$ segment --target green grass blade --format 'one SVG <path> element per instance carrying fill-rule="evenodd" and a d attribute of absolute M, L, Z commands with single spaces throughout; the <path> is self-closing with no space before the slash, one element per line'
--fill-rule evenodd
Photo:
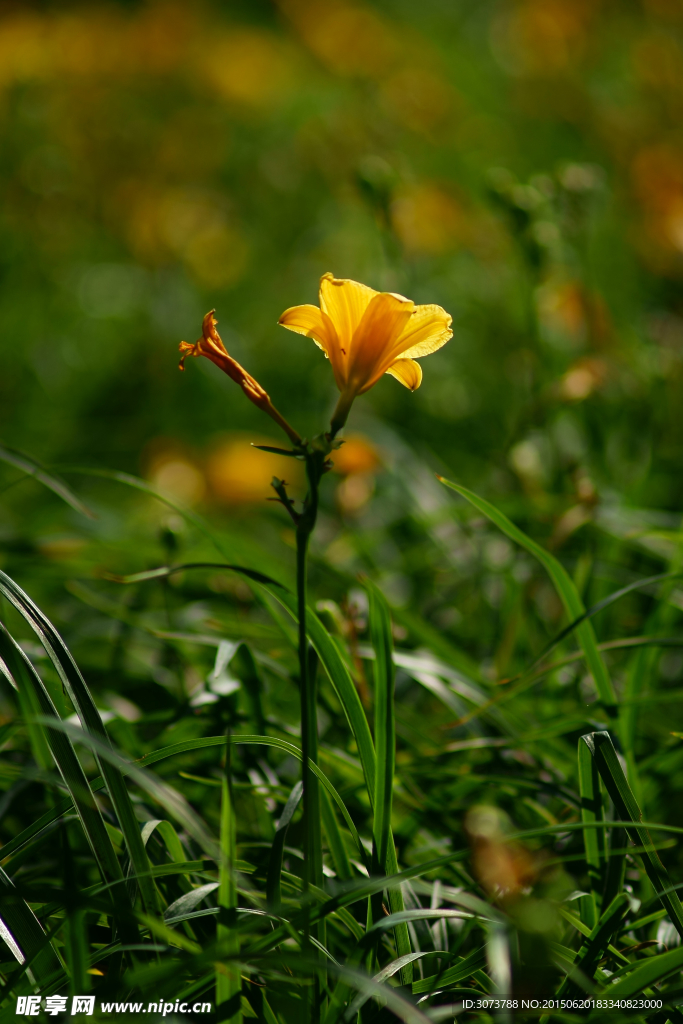
<path fill-rule="evenodd" d="M 265 717 L 262 703 L 263 683 L 255 659 L 247 643 L 241 643 L 237 649 L 230 663 L 231 671 L 242 683 L 257 734 L 264 734 L 266 730 L 265 725 Z"/>
<path fill-rule="evenodd" d="M 123 880 L 122 870 L 85 774 L 69 739 L 61 730 L 46 725 L 40 726 L 58 769 L 66 785 L 103 878 L 106 882 Z M 60 721 L 58 713 L 37 672 L 20 647 L 0 623 L 0 659 L 6 664 L 16 688 L 30 691 L 31 696 L 41 715 L 56 722 Z M 116 895 L 125 905 L 125 887 L 121 886 Z"/>
<path fill-rule="evenodd" d="M 412 983 L 412 994 L 423 994 L 438 989 L 447 988 L 464 980 L 486 965 L 487 960 L 485 946 L 474 951 L 464 958 L 458 958 L 458 963 L 439 974 L 428 977 Z"/>
<path fill-rule="evenodd" d="M 13 466 L 38 481 L 58 496 L 76 511 L 92 519 L 96 518 L 91 510 L 81 501 L 66 483 L 54 474 L 47 471 L 31 456 L 16 449 L 0 444 L 0 460 Z"/>
<path fill-rule="evenodd" d="M 657 853 L 637 803 L 630 788 L 608 732 L 595 732 L 582 737 L 595 760 L 602 779 L 615 807 L 616 812 L 622 821 L 629 823 L 633 827 L 627 827 L 627 833 L 631 841 L 644 847 L 643 862 L 648 875 L 653 885 L 679 934 L 683 937 L 683 907 L 676 891 L 672 891 L 672 882 Z"/>
<path fill-rule="evenodd" d="M 241 980 L 239 968 L 235 963 L 240 947 L 239 934 L 235 927 L 237 893 L 235 873 L 236 851 L 236 817 L 232 789 L 230 736 L 225 741 L 225 762 L 221 785 L 220 848 L 218 902 L 221 909 L 217 926 L 217 939 L 222 955 L 229 958 L 217 964 L 216 981 L 216 1006 L 219 1017 L 230 1024 L 242 1024 L 241 1003 Z"/>
<path fill-rule="evenodd" d="M 133 584 L 167 578 L 168 577 L 187 570 L 221 568 L 233 571 L 253 582 L 285 589 L 282 584 L 268 576 L 250 568 L 230 563 L 197 562 L 173 566 L 164 566 L 154 569 L 124 576 L 111 573 L 106 574 L 105 578 L 112 582 L 124 584 Z"/>
<path fill-rule="evenodd" d="M 408 963 L 412 964 L 419 960 L 431 959 L 438 957 L 445 960 L 453 959 L 453 955 L 443 951 L 428 951 L 408 954 L 397 958 L 384 967 L 374 976 L 373 981 L 380 983 L 386 981 L 397 973 Z M 348 1007 L 347 1014 L 347 1019 L 353 1019 L 353 1014 L 361 1010 L 367 1001 L 368 995 L 359 994 Z M 337 1018 L 330 1017 L 325 1019 L 325 1024 Z"/>
<path fill-rule="evenodd" d="M 278 908 L 282 902 L 281 889 L 281 877 L 284 847 L 288 830 L 294 814 L 300 802 L 303 790 L 303 784 L 300 779 L 294 786 L 279 820 L 271 849 L 266 882 L 266 899 L 268 906 L 272 909 Z"/>
<path fill-rule="evenodd" d="M 603 881 L 603 873 L 605 865 L 604 832 L 595 828 L 586 828 L 583 832 L 583 838 L 591 892 L 586 898 L 588 907 L 582 906 L 582 919 L 591 929 L 598 921 L 598 910 Z M 603 804 L 600 786 L 600 778 L 596 763 L 587 745 L 579 740 L 578 747 L 578 764 L 579 786 L 581 801 L 581 819 L 585 824 L 603 820 Z"/>
<path fill-rule="evenodd" d="M 142 830 L 142 835 L 143 841 L 146 845 L 154 831 L 161 837 L 172 860 L 177 863 L 185 862 L 186 858 L 186 854 L 175 830 L 171 823 L 163 819 L 146 822 Z"/>
<path fill-rule="evenodd" d="M 583 622 L 592 618 L 625 596 L 639 589 L 659 582 L 680 578 L 683 574 L 679 572 L 672 572 L 658 574 L 640 579 L 623 587 L 607 596 L 589 608 L 556 635 L 546 646 L 526 671 L 530 672 L 547 657 L 549 653 L 578 628 Z"/>
<path fill-rule="evenodd" d="M 0 673 L 15 691 L 22 717 L 27 731 L 32 753 L 36 764 L 46 771 L 50 771 L 53 767 L 54 762 L 44 730 L 34 720 L 41 712 L 41 704 L 31 683 L 25 680 L 26 672 L 19 669 L 15 662 L 14 641 L 7 632 L 5 626 L 0 622 Z"/>
<path fill-rule="evenodd" d="M 626 860 L 626 851 L 623 840 L 613 828 L 608 840 L 606 858 L 607 862 L 605 876 L 604 888 L 602 896 L 602 905 L 607 906 L 623 889 L 625 880 Z"/>
<path fill-rule="evenodd" d="M 143 842 L 146 848 L 152 835 L 156 834 L 164 845 L 173 863 L 169 865 L 162 865 L 161 868 L 170 868 L 187 863 L 187 855 L 173 826 L 168 820 L 156 819 L 146 822 L 143 826 L 141 832 Z M 184 871 L 179 873 L 176 879 L 176 884 L 183 894 L 187 894 L 193 891 L 189 880 Z M 156 878 L 160 869 L 160 865 L 152 869 Z M 164 912 L 165 917 L 168 912 L 168 907 Z"/>
<path fill-rule="evenodd" d="M 86 731 L 105 745 L 109 745 L 109 739 L 97 707 L 83 678 L 65 643 L 51 622 L 20 587 L 0 570 L 0 592 L 17 610 L 37 635 L 59 675 Z M 99 766 L 117 815 L 135 873 L 140 877 L 140 889 L 143 900 L 148 910 L 159 910 L 157 891 L 149 875 L 149 862 L 140 834 L 140 828 L 127 789 L 120 771 L 111 761 L 98 756 Z"/>
<path fill-rule="evenodd" d="M 369 599 L 369 625 L 372 645 L 375 653 L 374 666 L 375 788 L 373 832 L 378 867 L 390 874 L 395 873 L 397 865 L 391 822 L 395 761 L 394 680 L 393 646 L 391 617 L 388 605 L 382 593 L 368 580 L 366 586 Z M 399 956 L 406 956 L 413 951 L 407 924 L 401 920 L 395 927 L 396 948 Z M 405 908 L 400 887 L 388 891 L 392 914 L 400 913 Z M 402 984 L 411 984 L 413 969 L 411 961 L 407 961 L 401 970 Z M 374 918 L 381 912 L 381 905 L 373 910 Z"/>
<path fill-rule="evenodd" d="M 313 645 L 326 671 L 342 705 L 357 746 L 367 785 L 369 798 L 374 804 L 375 790 L 375 752 L 369 725 L 357 690 L 345 663 L 333 640 L 315 613 L 309 608 L 307 612 L 307 629 L 309 640 Z M 280 589 L 272 590 L 268 587 L 269 591 L 296 621 L 297 616 L 296 599 L 294 595 Z"/>
<path fill-rule="evenodd" d="M 394 680 L 393 645 L 390 613 L 386 602 L 377 588 L 370 583 L 366 583 L 369 600 L 369 624 L 371 641 L 375 654 L 373 665 L 374 675 L 374 736 L 376 763 L 373 832 L 379 866 L 384 867 L 386 861 L 390 835 L 395 763 Z"/>
<path fill-rule="evenodd" d="M 622 892 L 614 898 L 591 931 L 590 936 L 585 939 L 580 948 L 574 962 L 574 970 L 565 977 L 558 990 L 558 996 L 564 996 L 571 988 L 578 971 L 589 979 L 593 977 L 598 962 L 603 955 L 630 906 L 630 900 L 627 893 Z"/>
<path fill-rule="evenodd" d="M 659 954 L 642 961 L 637 961 L 632 972 L 622 979 L 613 984 L 607 986 L 602 993 L 612 999 L 620 999 L 642 994 L 644 989 L 672 974 L 679 972 L 683 967 L 683 945 L 667 952 Z"/>
<path fill-rule="evenodd" d="M 442 483 L 465 498 L 512 540 L 517 543 L 539 560 L 549 575 L 571 621 L 582 619 L 586 611 L 574 583 L 560 562 L 546 550 L 528 537 L 503 514 L 490 503 L 467 489 L 440 476 Z M 603 706 L 611 719 L 616 719 L 618 712 L 616 693 L 599 649 L 591 622 L 585 619 L 576 628 L 577 635 Z"/>
<path fill-rule="evenodd" d="M 320 790 L 322 824 L 328 847 L 337 876 L 342 880 L 349 880 L 353 877 L 353 873 L 344 841 L 340 831 L 331 801 L 326 789 L 323 785 Z"/>
<path fill-rule="evenodd" d="M 68 952 L 67 961 L 70 977 L 70 994 L 73 995 L 86 993 L 90 991 L 91 976 L 87 973 L 88 967 L 88 932 L 86 920 L 87 914 L 83 908 L 70 910 L 65 929 L 65 948 Z"/>
<path fill-rule="evenodd" d="M 12 942 L 7 944 L 18 961 L 17 951 L 21 956 L 21 963 L 33 961 L 32 971 L 38 982 L 62 971 L 62 965 L 53 948 L 34 913 L 18 893 L 12 881 L 0 866 L 0 938 L 8 937 Z"/>
<path fill-rule="evenodd" d="M 171 904 L 164 913 L 164 919 L 167 924 L 173 924 L 187 919 L 187 915 L 191 915 L 197 906 L 209 895 L 219 887 L 219 882 L 211 882 L 203 885 L 186 893 Z M 212 912 L 218 913 L 218 908 L 210 908 Z"/>

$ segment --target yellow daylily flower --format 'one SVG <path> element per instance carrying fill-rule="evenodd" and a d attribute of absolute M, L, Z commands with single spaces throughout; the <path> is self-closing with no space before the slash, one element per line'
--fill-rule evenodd
<path fill-rule="evenodd" d="M 288 308 L 277 322 L 288 329 L 312 338 L 329 358 L 341 396 L 332 421 L 332 434 L 336 433 L 344 425 L 353 400 L 373 386 L 383 374 L 389 373 L 412 391 L 421 386 L 422 369 L 415 360 L 439 349 L 452 337 L 452 317 L 439 305 L 417 305 L 399 294 L 376 291 L 365 285 L 351 280 L 337 279 L 329 272 L 321 277 L 319 295 L 320 307 L 309 304 Z"/>

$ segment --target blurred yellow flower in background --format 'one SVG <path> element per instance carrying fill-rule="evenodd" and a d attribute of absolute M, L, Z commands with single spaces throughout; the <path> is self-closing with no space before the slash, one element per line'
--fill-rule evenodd
<path fill-rule="evenodd" d="M 206 464 L 206 474 L 212 495 L 217 502 L 231 506 L 259 504 L 272 496 L 271 480 L 273 476 L 286 477 L 288 487 L 294 491 L 303 486 L 304 480 L 303 464 L 297 460 L 262 451 L 254 447 L 255 444 L 277 446 L 281 443 L 269 437 L 256 437 L 252 435 L 232 434 L 220 441 L 209 455 Z"/>
<path fill-rule="evenodd" d="M 367 438 L 360 434 L 354 434 L 346 438 L 342 447 L 334 451 L 332 458 L 334 472 L 347 477 L 353 475 L 375 473 L 382 465 L 382 460 L 375 446 Z"/>
<path fill-rule="evenodd" d="M 341 512 L 348 515 L 358 512 L 366 505 L 374 493 L 376 472 L 382 467 L 382 460 L 375 446 L 363 435 L 355 434 L 348 437 L 340 449 L 334 451 L 332 459 L 332 470 L 343 477 L 337 488 L 335 496 L 337 504 Z"/>
<path fill-rule="evenodd" d="M 206 493 L 206 484 L 203 472 L 196 455 L 181 442 L 173 438 L 159 437 L 147 443 L 142 459 L 144 476 L 149 480 L 153 487 L 185 504 L 192 506 L 202 501 Z"/>
<path fill-rule="evenodd" d="M 146 445 L 142 460 L 144 477 L 157 489 L 183 503 L 191 506 L 207 501 L 225 506 L 236 507 L 260 504 L 272 496 L 271 480 L 273 476 L 286 477 L 289 488 L 295 493 L 304 489 L 305 475 L 303 464 L 297 460 L 258 450 L 254 445 L 280 446 L 280 441 L 267 436 L 236 432 L 222 435 L 205 451 L 191 449 L 176 438 L 156 437 Z"/>
<path fill-rule="evenodd" d="M 336 278 L 330 273 L 325 273 L 320 280 L 320 307 L 307 304 L 289 308 L 281 316 L 278 322 L 290 330 L 312 338 L 330 360 L 341 396 L 332 423 L 333 433 L 342 427 L 355 397 L 370 389 L 384 373 L 389 373 L 412 391 L 421 386 L 422 369 L 415 360 L 439 349 L 452 337 L 452 317 L 439 305 L 416 305 L 410 300 L 396 293 L 378 292 L 359 282 Z"/>

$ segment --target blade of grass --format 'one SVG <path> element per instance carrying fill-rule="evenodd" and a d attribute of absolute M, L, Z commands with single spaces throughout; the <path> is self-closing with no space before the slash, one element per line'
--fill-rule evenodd
<path fill-rule="evenodd" d="M 37 765 L 46 772 L 53 768 L 54 760 L 44 731 L 35 721 L 35 717 L 41 713 L 41 705 L 32 685 L 24 680 L 25 672 L 18 671 L 14 657 L 13 640 L 0 621 L 0 675 L 4 677 L 16 693 L 20 711 L 27 731 L 33 757 Z M 17 681 L 17 676 L 23 682 L 21 686 Z"/>
<path fill-rule="evenodd" d="M 124 576 L 111 573 L 104 574 L 104 578 L 112 582 L 127 584 L 133 584 L 166 578 L 177 573 L 189 570 L 202 569 L 221 568 L 233 571 L 253 582 L 285 589 L 279 582 L 264 574 L 244 566 L 228 563 L 197 562 L 173 566 L 164 566 L 151 570 Z"/>
<path fill-rule="evenodd" d="M 231 670 L 242 683 L 245 691 L 256 731 L 259 735 L 265 733 L 265 717 L 262 704 L 262 695 L 263 685 L 257 665 L 251 650 L 246 643 L 241 643 L 237 649 L 230 663 Z"/>
<path fill-rule="evenodd" d="M 630 900 L 627 893 L 622 892 L 612 900 L 581 946 L 574 961 L 573 970 L 565 976 L 557 992 L 558 997 L 562 997 L 574 987 L 577 971 L 589 979 L 593 977 L 598 962 L 604 953 L 630 907 Z"/>
<path fill-rule="evenodd" d="M 413 994 L 422 994 L 454 985 L 470 977 L 473 973 L 486 965 L 486 951 L 485 946 L 475 950 L 467 956 L 458 958 L 458 962 L 452 967 L 438 974 L 413 982 L 412 987 Z"/>
<path fill-rule="evenodd" d="M 634 751 L 638 718 L 638 709 L 635 703 L 647 681 L 654 679 L 658 660 L 662 653 L 655 648 L 638 651 L 629 666 L 623 694 L 624 705 L 622 730 L 620 735 L 626 754 L 629 780 L 637 800 L 643 806 L 643 788 L 640 781 L 640 774 Z M 680 574 L 683 553 L 677 545 L 673 558 L 672 567 L 679 571 L 670 573 L 670 579 L 658 588 L 657 602 L 648 619 L 645 628 L 648 633 L 662 633 L 671 627 L 678 612 L 669 600 L 674 586 L 673 580 Z"/>
<path fill-rule="evenodd" d="M 0 909 L 3 928 L 0 937 L 4 937 L 5 929 L 12 941 L 8 946 L 16 957 L 15 947 L 20 951 L 23 958 L 22 963 L 32 963 L 32 971 L 37 981 L 41 982 L 62 970 L 62 964 L 35 915 L 18 893 L 14 884 L 4 870 L 0 866 Z"/>
<path fill-rule="evenodd" d="M 94 514 L 75 494 L 63 480 L 46 470 L 31 456 L 16 449 L 0 444 L 0 461 L 4 461 L 32 477 L 42 484 L 58 496 L 76 511 L 91 519 L 95 518 Z"/>
<path fill-rule="evenodd" d="M 669 572 L 655 575 L 637 580 L 610 594 L 585 611 L 577 618 L 557 634 L 545 647 L 524 674 L 532 671 L 565 639 L 570 635 L 585 621 L 593 617 L 603 610 L 615 603 L 623 597 L 636 590 L 662 581 L 680 578 L 683 574 L 679 572 Z"/>
<path fill-rule="evenodd" d="M 283 855 L 287 833 L 293 817 L 301 799 L 303 788 L 302 780 L 299 780 L 293 787 L 277 826 L 271 849 L 266 882 L 266 897 L 267 905 L 273 910 L 279 907 L 282 901 L 281 890 L 281 879 Z"/>
<path fill-rule="evenodd" d="M 445 486 L 458 493 L 494 523 L 505 534 L 539 560 L 548 573 L 571 620 L 580 620 L 586 611 L 574 583 L 560 562 L 545 549 L 528 537 L 503 514 L 490 503 L 467 489 L 444 478 L 438 477 Z M 616 720 L 618 713 L 617 698 L 605 664 L 599 649 L 591 621 L 582 621 L 575 629 L 602 704 L 611 720 Z"/>
<path fill-rule="evenodd" d="M 0 571 L 0 592 L 15 607 L 36 634 L 46 651 L 66 689 L 83 725 L 83 729 L 96 738 L 105 746 L 110 745 L 108 735 L 91 694 L 76 664 L 63 640 L 51 622 L 20 587 L 5 572 Z M 159 910 L 158 894 L 153 882 L 148 874 L 150 865 L 140 833 L 140 828 L 125 784 L 118 768 L 109 760 L 98 756 L 99 766 L 117 816 L 135 872 L 140 878 L 140 889 L 143 901 L 149 910 Z"/>
<path fill-rule="evenodd" d="M 331 857 L 337 876 L 344 881 L 350 880 L 353 875 L 345 844 L 339 828 L 332 804 L 326 788 L 322 787 L 320 791 L 322 824 Z"/>
<path fill-rule="evenodd" d="M 609 984 L 602 992 L 611 999 L 617 1000 L 636 995 L 641 995 L 646 988 L 672 974 L 679 972 L 683 966 L 683 946 L 634 963 L 634 970 L 625 977 L 613 984 Z M 662 997 L 661 991 L 658 996 Z"/>
<path fill-rule="evenodd" d="M 662 894 L 660 898 L 670 917 L 679 935 L 683 936 L 683 907 L 676 891 L 671 891 L 672 883 L 668 874 L 657 853 L 637 803 L 629 786 L 608 732 L 595 732 L 581 737 L 595 759 L 600 774 L 618 815 L 627 824 L 627 833 L 632 842 L 641 844 L 644 848 L 643 861 L 647 873 L 656 891 Z"/>
<path fill-rule="evenodd" d="M 203 885 L 186 893 L 171 904 L 168 907 L 164 913 L 164 919 L 167 924 L 172 924 L 186 919 L 185 915 L 191 914 L 198 905 L 209 895 L 219 887 L 219 882 L 211 882 Z M 219 908 L 210 908 L 217 913 Z"/>
<path fill-rule="evenodd" d="M 390 611 L 382 593 L 369 581 L 365 581 L 369 602 L 369 624 L 372 646 L 375 652 L 374 667 L 374 684 L 375 789 L 373 828 L 376 863 L 374 870 L 385 870 L 389 874 L 394 873 L 396 858 L 391 822 L 395 761 L 394 682 L 393 642 Z M 407 956 L 412 950 L 407 924 L 401 920 L 395 927 L 396 950 L 399 956 Z M 403 896 L 399 887 L 387 890 L 392 913 L 397 914 L 404 910 Z M 412 983 L 412 962 L 407 960 L 401 971 L 402 984 Z M 379 893 L 371 912 L 377 922 L 383 912 Z"/>
<path fill-rule="evenodd" d="M 372 645 L 374 650 L 374 736 L 376 760 L 373 833 L 376 850 L 377 867 L 384 867 L 387 858 L 391 821 L 395 760 L 394 687 L 393 646 L 390 613 L 385 600 L 376 587 L 367 581 L 366 588 L 369 599 L 369 614 L 368 618 Z"/>
<path fill-rule="evenodd" d="M 397 958 L 383 968 L 374 976 L 373 980 L 378 983 L 383 982 L 392 977 L 408 963 L 414 963 L 419 960 L 424 960 L 428 958 L 453 959 L 454 955 L 444 951 L 429 951 L 408 954 Z M 361 1009 L 368 999 L 365 995 L 358 995 L 348 1008 L 347 1016 L 352 1019 L 352 1015 Z"/>
<path fill-rule="evenodd" d="M 70 794 L 99 869 L 105 881 L 123 881 L 123 874 L 110 838 L 82 767 L 69 738 L 60 730 L 38 724 L 37 728 L 42 728 L 44 741 L 48 745 L 58 769 Z M 0 658 L 10 672 L 9 679 L 17 689 L 30 690 L 32 700 L 47 721 L 60 722 L 59 715 L 37 672 L 23 651 L 0 622 Z M 122 884 L 117 892 L 117 897 L 126 907 L 125 888 Z M 133 909 L 128 905 L 127 910 Z"/>
<path fill-rule="evenodd" d="M 604 833 L 598 829 L 588 828 L 583 831 L 584 845 L 591 891 L 589 900 L 586 896 L 587 908 L 582 905 L 582 919 L 591 929 L 597 923 L 605 862 Z M 596 764 L 586 744 L 578 741 L 578 764 L 579 786 L 581 801 L 581 817 L 584 824 L 603 820 L 603 806 L 600 788 L 600 779 Z"/>

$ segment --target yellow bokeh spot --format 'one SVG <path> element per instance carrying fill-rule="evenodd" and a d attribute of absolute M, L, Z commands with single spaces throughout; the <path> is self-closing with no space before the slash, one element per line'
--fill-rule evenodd
<path fill-rule="evenodd" d="M 174 457 L 160 464 L 155 470 L 151 479 L 153 486 L 162 492 L 167 493 L 187 504 L 196 504 L 204 496 L 205 488 L 203 475 L 197 466 L 185 459 L 178 457 Z"/>
<path fill-rule="evenodd" d="M 378 470 L 383 463 L 375 446 L 361 434 L 351 434 L 340 448 L 334 451 L 331 457 L 334 471 L 345 476 L 372 473 Z"/>
<path fill-rule="evenodd" d="M 248 434 L 236 434 L 227 436 L 217 444 L 207 458 L 206 471 L 212 495 L 219 503 L 231 506 L 262 504 L 266 499 L 276 497 L 270 483 L 274 475 L 286 481 L 290 495 L 300 498 L 304 483 L 304 466 L 298 460 L 262 451 L 252 445 L 259 444 L 283 448 L 281 440 Z"/>
<path fill-rule="evenodd" d="M 212 42 L 210 58 L 204 66 L 205 75 L 217 92 L 226 99 L 247 105 L 262 106 L 282 98 L 291 79 L 291 62 L 281 41 L 262 32 L 242 30 L 225 33 Z"/>
<path fill-rule="evenodd" d="M 390 68 L 400 52 L 395 34 L 375 12 L 362 5 L 337 2 L 320 3 L 315 0 L 282 0 L 281 5 L 294 23 L 305 41 L 314 53 L 335 72 L 345 75 L 366 75 L 370 77 L 378 77 Z"/>
<path fill-rule="evenodd" d="M 185 446 L 170 438 L 158 437 L 148 443 L 143 454 L 143 473 L 153 487 L 187 505 L 197 504 L 206 496 L 206 484 L 203 470 L 199 462 Z"/>

